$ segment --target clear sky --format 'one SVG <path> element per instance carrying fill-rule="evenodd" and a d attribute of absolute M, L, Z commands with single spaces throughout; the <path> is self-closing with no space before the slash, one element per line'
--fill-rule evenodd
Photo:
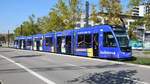
<path fill-rule="evenodd" d="M 54 6 L 57 1 L 58 0 L 0 0 L 0 33 L 7 33 L 8 29 L 9 30 L 12 32 L 15 28 L 16 27 L 20 25 L 23 21 L 27 20 L 29 16 L 33 14 L 37 17 L 41 17 L 47 15 L 52 7 Z M 87 0 L 91 3 L 98 4 L 99 2 L 99 0 Z M 125 6 L 126 5 L 128 0 L 122 0 L 122 4 Z M 85 0 L 83 0 L 84 3 Z"/>

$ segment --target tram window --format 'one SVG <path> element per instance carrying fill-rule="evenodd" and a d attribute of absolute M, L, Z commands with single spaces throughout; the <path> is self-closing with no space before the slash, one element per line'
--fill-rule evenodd
<path fill-rule="evenodd" d="M 18 44 L 18 41 L 16 40 L 15 39 L 14 44 Z"/>
<path fill-rule="evenodd" d="M 48 46 L 52 45 L 52 38 L 45 38 L 46 42 L 46 46 Z"/>
<path fill-rule="evenodd" d="M 85 34 L 85 48 L 90 48 L 92 44 L 91 45 L 91 41 L 92 35 L 90 34 Z"/>
<path fill-rule="evenodd" d="M 81 34 L 83 35 L 78 35 L 78 47 L 81 48 L 90 48 L 92 44 L 91 45 L 91 41 L 92 35 L 88 34 L 83 34 L 85 35 Z"/>
<path fill-rule="evenodd" d="M 104 33 L 103 37 L 104 36 L 103 42 L 103 46 L 106 47 L 116 47 L 116 42 L 114 37 L 112 33 L 113 32 L 104 32 L 103 35 Z"/>
<path fill-rule="evenodd" d="M 30 40 L 27 41 L 28 44 L 26 45 L 31 46 L 32 45 L 32 41 Z"/>
<path fill-rule="evenodd" d="M 78 47 L 80 48 L 84 48 L 84 44 L 85 46 L 84 41 L 84 35 L 78 35 Z"/>

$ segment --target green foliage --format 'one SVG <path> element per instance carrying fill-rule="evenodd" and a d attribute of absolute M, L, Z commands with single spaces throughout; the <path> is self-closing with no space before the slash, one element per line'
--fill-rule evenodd
<path fill-rule="evenodd" d="M 60 29 L 64 28 L 65 29 L 71 29 L 75 27 L 77 19 L 80 18 L 81 14 L 81 8 L 79 8 L 80 4 L 80 1 L 78 0 L 65 0 L 68 2 L 68 6 L 67 3 L 66 4 L 64 0 L 63 0 L 58 0 L 58 4 L 56 4 L 56 6 L 53 11 L 55 12 L 56 10 L 57 16 L 62 20 L 60 20 L 62 28 Z"/>
<path fill-rule="evenodd" d="M 129 15 L 132 15 L 133 9 L 134 7 L 139 6 L 140 3 L 142 3 L 142 0 L 129 0 L 129 2 L 128 7 L 129 7 L 128 11 Z"/>
<path fill-rule="evenodd" d="M 58 0 L 57 4 L 52 8 L 48 16 L 46 16 L 39 18 L 36 20 L 34 15 L 30 16 L 28 21 L 24 21 L 21 25 L 21 26 L 16 28 L 14 31 L 16 36 L 20 36 L 21 34 L 21 29 L 23 30 L 22 35 L 26 36 L 35 34 L 40 33 L 44 33 L 51 32 L 60 31 L 68 29 L 73 29 L 75 27 L 77 19 L 81 16 L 81 11 L 80 2 L 82 1 L 78 0 Z"/>
<path fill-rule="evenodd" d="M 142 53 L 146 54 L 150 54 L 150 51 L 145 51 Z"/>
<path fill-rule="evenodd" d="M 51 10 L 47 16 L 41 17 L 36 19 L 34 15 L 30 16 L 28 20 L 23 22 L 21 25 L 14 30 L 16 36 L 24 35 L 26 36 L 35 34 L 40 33 L 44 33 L 51 32 L 60 31 L 68 29 L 72 29 L 76 26 L 76 22 L 80 19 L 82 11 L 82 9 L 81 0 L 58 0 L 56 4 Z M 114 25 L 120 25 L 121 23 L 120 19 L 120 15 L 122 11 L 121 0 L 99 0 L 102 12 L 108 13 L 104 15 L 103 16 L 108 23 Z M 136 29 L 140 24 L 144 24 L 145 23 L 146 28 L 149 29 L 150 29 L 150 15 L 145 15 L 145 18 L 140 20 L 135 21 L 131 26 L 130 24 L 129 35 L 133 38 L 135 38 L 135 36 L 133 32 L 132 31 Z M 97 6 L 93 5 L 92 6 L 91 15 L 90 20 L 94 21 L 94 23 L 96 23 L 101 24 L 98 22 L 101 22 L 99 18 L 97 17 L 97 13 L 98 13 L 95 7 Z M 129 5 L 133 7 L 133 6 L 137 6 L 140 2 L 141 4 L 141 0 L 130 0 L 130 1 Z M 23 32 L 21 33 L 21 28 Z"/>
<path fill-rule="evenodd" d="M 21 35 L 25 36 L 32 35 L 36 34 L 41 33 L 41 29 L 37 27 L 39 26 L 38 25 L 35 20 L 35 16 L 33 15 L 31 16 L 29 16 L 29 20 L 28 21 L 24 21 L 21 25 L 14 30 L 15 34 L 15 36 L 21 36 Z"/>
<path fill-rule="evenodd" d="M 144 23 L 147 30 L 150 30 L 150 14 L 146 14 L 144 17 Z"/>
<path fill-rule="evenodd" d="M 138 57 L 137 56 L 135 60 L 134 60 L 129 61 L 131 60 L 127 61 L 126 62 L 137 64 L 146 65 L 150 65 L 150 58 Z"/>
<path fill-rule="evenodd" d="M 6 40 L 5 36 L 1 35 L 0 36 L 0 41 L 6 41 Z"/>
<path fill-rule="evenodd" d="M 140 18 L 136 20 L 131 24 L 130 24 L 128 32 L 130 38 L 133 39 L 137 39 L 135 33 L 132 31 L 136 30 L 139 26 L 141 26 L 145 25 L 146 29 L 146 30 L 150 30 L 150 14 L 145 14 L 144 18 Z"/>
<path fill-rule="evenodd" d="M 48 15 L 50 16 L 49 25 L 48 24 L 49 28 L 48 27 L 47 31 L 60 31 L 64 30 L 63 26 L 64 28 L 64 24 L 61 17 L 57 15 L 57 12 L 55 11 L 52 12 Z"/>
<path fill-rule="evenodd" d="M 129 0 L 129 7 L 138 6 L 139 6 L 139 4 L 143 1 L 141 0 Z"/>
<path fill-rule="evenodd" d="M 79 0 L 58 0 L 57 4 L 51 9 L 51 11 L 48 16 L 43 17 L 38 19 L 37 23 L 40 29 L 42 29 L 42 32 L 45 33 L 49 32 L 60 31 L 68 29 L 73 29 L 75 26 L 77 20 L 80 15 L 81 11 L 80 13 L 80 8 L 78 8 L 79 6 Z"/>
<path fill-rule="evenodd" d="M 22 28 L 18 27 L 14 30 L 15 36 L 20 36 L 21 34 L 21 29 Z"/>
<path fill-rule="evenodd" d="M 90 20 L 91 20 L 96 24 L 102 24 L 100 23 L 101 21 L 97 16 L 97 14 L 96 5 L 91 4 L 93 5 L 92 6 L 91 9 L 92 7 L 91 14 Z"/>
<path fill-rule="evenodd" d="M 135 40 L 137 39 L 136 34 L 132 31 L 135 31 L 138 27 L 143 25 L 144 24 L 143 20 L 145 19 L 142 18 L 140 19 L 138 19 L 133 22 L 129 25 L 128 36 L 129 34 L 130 39 Z"/>
<path fill-rule="evenodd" d="M 107 18 L 108 25 L 109 24 L 116 25 L 119 24 L 117 25 L 121 24 L 120 17 L 120 15 L 122 11 L 121 3 L 120 0 L 100 0 L 100 4 L 101 6 L 102 12 L 108 13 Z M 105 17 L 104 15 L 103 17 Z"/>

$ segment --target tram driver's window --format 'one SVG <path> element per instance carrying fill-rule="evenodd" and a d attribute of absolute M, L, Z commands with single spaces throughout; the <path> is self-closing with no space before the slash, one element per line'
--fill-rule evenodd
<path fill-rule="evenodd" d="M 116 47 L 116 42 L 114 37 L 112 33 L 113 32 L 104 32 L 103 35 L 104 36 L 103 39 L 104 37 L 103 42 L 103 46 L 106 47 Z"/>

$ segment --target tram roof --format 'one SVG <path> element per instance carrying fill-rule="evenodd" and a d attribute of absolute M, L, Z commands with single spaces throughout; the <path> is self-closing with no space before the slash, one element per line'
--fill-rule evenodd
<path fill-rule="evenodd" d="M 15 38 L 17 39 L 15 40 L 19 40 L 26 39 L 26 36 L 19 36 Z"/>
<path fill-rule="evenodd" d="M 32 36 L 27 36 L 26 39 L 32 39 L 34 37 Z"/>
<path fill-rule="evenodd" d="M 41 38 L 45 35 L 41 34 L 37 34 L 32 36 L 34 37 L 32 38 Z"/>
<path fill-rule="evenodd" d="M 66 30 L 62 31 L 56 32 L 56 36 L 64 36 L 69 35 L 73 35 L 73 32 L 76 30 Z"/>
<path fill-rule="evenodd" d="M 51 37 L 56 33 L 53 32 L 49 32 L 45 34 L 44 33 L 44 37 Z"/>

